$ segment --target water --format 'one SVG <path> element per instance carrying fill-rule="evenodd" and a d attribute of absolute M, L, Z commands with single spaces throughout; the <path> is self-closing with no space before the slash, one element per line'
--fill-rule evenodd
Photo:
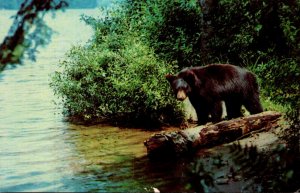
<path fill-rule="evenodd" d="M 98 15 L 99 10 L 70 10 L 64 13 L 58 13 L 55 19 L 47 18 L 48 24 L 59 33 L 54 35 L 50 45 L 40 50 L 36 62 L 26 61 L 25 64 L 13 69 L 8 69 L 0 73 L 0 191 L 75 191 L 126 192 L 130 191 L 145 192 L 154 187 L 166 191 L 179 191 L 183 189 L 182 163 L 170 162 L 150 162 L 146 156 L 146 150 L 143 146 L 143 141 L 150 136 L 151 132 L 138 129 L 124 129 L 102 125 L 97 125 L 88 127 L 70 124 L 64 121 L 60 108 L 52 102 L 56 99 L 49 85 L 50 75 L 57 69 L 59 61 L 72 45 L 86 42 L 92 36 L 92 30 L 82 22 L 78 21 L 80 14 Z M 0 10 L 0 41 L 4 38 L 12 22 L 9 18 L 15 11 Z"/>

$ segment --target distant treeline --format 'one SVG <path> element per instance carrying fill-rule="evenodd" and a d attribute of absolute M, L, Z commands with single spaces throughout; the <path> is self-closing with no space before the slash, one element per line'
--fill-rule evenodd
<path fill-rule="evenodd" d="M 68 8 L 76 9 L 77 8 L 94 8 L 98 6 L 103 6 L 105 7 L 110 5 L 111 1 L 109 0 L 72 0 L 68 0 L 69 5 Z M 0 9 L 18 9 L 20 6 L 25 0 L 0 0 Z"/>

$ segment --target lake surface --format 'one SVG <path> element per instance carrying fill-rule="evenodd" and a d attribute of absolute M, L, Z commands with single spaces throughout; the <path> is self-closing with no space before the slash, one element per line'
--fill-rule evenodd
<path fill-rule="evenodd" d="M 146 192 L 155 187 L 162 191 L 173 192 L 181 192 L 184 187 L 184 162 L 150 162 L 146 156 L 146 150 L 143 145 L 143 141 L 153 133 L 145 130 L 120 128 L 102 125 L 88 126 L 75 125 L 64 121 L 60 107 L 54 104 L 55 97 L 49 85 L 50 76 L 58 67 L 59 60 L 63 58 L 64 54 L 70 49 L 72 45 L 83 44 L 92 36 L 92 29 L 79 20 L 81 14 L 94 15 L 100 15 L 99 10 L 69 10 L 65 12 L 58 12 L 53 20 L 50 15 L 46 18 L 49 25 L 58 32 L 53 37 L 50 45 L 41 49 L 37 57 L 37 62 L 27 61 L 22 65 L 3 71 L 0 75 L 0 191 L 87 191 L 110 192 Z M 11 11 L 0 10 L 0 41 L 5 37 L 12 22 L 10 18 L 15 12 Z"/>

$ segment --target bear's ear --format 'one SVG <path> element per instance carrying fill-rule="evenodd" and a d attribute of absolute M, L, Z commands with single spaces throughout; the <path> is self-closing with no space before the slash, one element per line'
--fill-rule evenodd
<path fill-rule="evenodd" d="M 184 80 L 191 86 L 193 86 L 200 85 L 200 81 L 196 75 L 193 71 L 185 71 L 185 72 L 182 77 L 183 77 Z"/>
<path fill-rule="evenodd" d="M 174 75 L 168 74 L 164 76 L 166 77 L 166 78 L 171 84 L 175 79 L 176 77 Z"/>

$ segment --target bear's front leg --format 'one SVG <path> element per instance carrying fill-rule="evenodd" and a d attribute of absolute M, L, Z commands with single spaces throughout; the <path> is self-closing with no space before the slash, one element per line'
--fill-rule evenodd
<path fill-rule="evenodd" d="M 197 106 L 195 107 L 194 105 L 197 116 L 198 122 L 199 125 L 203 125 L 207 123 L 209 120 L 209 113 L 208 109 L 202 106 L 203 107 L 199 106 Z"/>
<path fill-rule="evenodd" d="M 196 96 L 190 95 L 189 98 L 190 101 L 195 110 L 197 115 L 198 123 L 200 125 L 206 124 L 208 122 L 210 109 L 208 107 L 207 101 L 206 103 L 205 100 L 198 96 Z"/>

